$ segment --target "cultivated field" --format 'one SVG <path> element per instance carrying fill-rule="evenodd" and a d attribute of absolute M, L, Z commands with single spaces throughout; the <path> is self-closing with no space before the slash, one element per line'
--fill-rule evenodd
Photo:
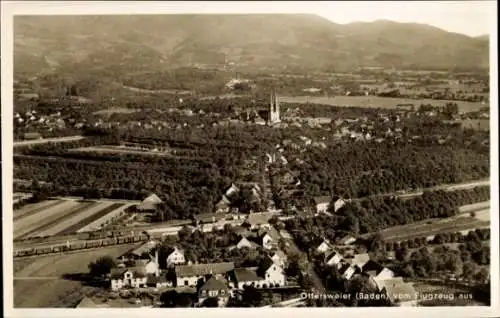
<path fill-rule="evenodd" d="M 176 95 L 174 94 L 181 95 L 188 95 L 192 94 L 192 91 L 187 90 L 169 89 L 160 89 L 154 90 L 146 89 L 130 86 L 123 85 L 123 89 L 124 88 L 130 91 L 138 93 L 157 94 L 169 94 Z"/>
<path fill-rule="evenodd" d="M 62 276 L 70 274 L 79 274 L 88 272 L 88 264 L 101 256 L 106 256 L 117 257 L 139 245 L 130 244 L 132 245 L 122 245 L 71 253 L 63 253 L 55 255 L 39 256 L 14 260 L 14 307 L 72 307 L 86 294 L 90 292 L 95 288 L 87 286 L 83 286 L 81 282 L 77 280 L 62 279 Z"/>
<path fill-rule="evenodd" d="M 70 137 L 50 138 L 49 138 L 33 140 L 15 141 L 14 143 L 14 147 L 23 146 L 35 145 L 38 144 L 49 143 L 68 142 L 81 140 L 85 138 L 84 136 L 68 136 Z"/>
<path fill-rule="evenodd" d="M 346 106 L 378 108 L 384 108 L 391 109 L 395 108 L 400 104 L 413 104 L 417 107 L 423 104 L 431 104 L 435 106 L 444 106 L 448 103 L 456 103 L 458 106 L 460 111 L 465 112 L 477 111 L 484 107 L 488 107 L 490 103 L 479 103 L 459 101 L 423 99 L 418 99 L 392 98 L 373 96 L 346 96 L 324 97 L 318 97 L 298 96 L 294 97 L 288 96 L 280 96 L 279 98 L 281 102 L 288 103 L 307 103 L 322 104 L 334 106 Z"/>
<path fill-rule="evenodd" d="M 138 147 L 119 146 L 109 145 L 103 145 L 101 146 L 87 147 L 75 148 L 69 151 L 76 152 L 91 152 L 100 153 L 123 154 L 140 154 L 164 156 L 169 156 L 171 152 L 167 151 L 154 151 L 151 149 L 142 149 Z"/>
<path fill-rule="evenodd" d="M 482 202 L 466 205 L 460 207 L 459 209 L 460 213 L 467 213 L 491 208 L 490 207 L 490 201 L 486 201 Z"/>
<path fill-rule="evenodd" d="M 18 211 L 14 211 L 14 239 L 24 239 L 34 237 L 41 237 L 63 235 L 75 233 L 82 228 L 92 223 L 97 226 L 96 221 L 101 219 L 105 222 L 110 220 L 104 218 L 109 214 L 116 216 L 115 210 L 123 211 L 124 207 L 129 207 L 131 203 L 107 201 L 101 201 L 69 200 L 59 199 L 61 200 L 50 200 L 30 205 L 25 206 Z"/>
<path fill-rule="evenodd" d="M 43 209 L 34 214 L 24 217 L 14 221 L 14 238 L 20 238 L 29 234 L 36 232 L 36 230 L 45 225 L 56 220 L 63 215 L 73 211 L 73 209 L 77 208 L 80 202 L 74 201 L 64 201 L 64 202 L 56 206 Z"/>
<path fill-rule="evenodd" d="M 130 108 L 117 107 L 114 107 L 110 108 L 104 109 L 94 112 L 94 114 L 101 115 L 109 115 L 115 113 L 122 113 L 126 114 L 133 113 L 141 110 L 138 109 Z"/>
<path fill-rule="evenodd" d="M 472 217 L 465 215 L 443 219 L 431 219 L 410 224 L 388 228 L 379 232 L 385 241 L 390 242 L 407 240 L 419 237 L 427 237 L 429 240 L 439 233 L 460 232 L 464 233 L 479 228 L 485 228 L 490 226 L 490 220 L 481 214 L 481 218 L 476 215 L 476 217 Z M 488 216 L 489 214 L 489 208 L 488 211 Z"/>

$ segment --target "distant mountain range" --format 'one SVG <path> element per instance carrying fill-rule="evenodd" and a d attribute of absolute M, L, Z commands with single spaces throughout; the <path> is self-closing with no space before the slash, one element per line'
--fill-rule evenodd
<path fill-rule="evenodd" d="M 431 69 L 487 69 L 489 65 L 489 41 L 487 36 L 474 37 L 448 32 L 428 25 L 408 23 L 398 23 L 384 20 L 368 23 L 337 24 L 315 15 L 298 15 L 260 14 L 256 15 L 154 15 L 118 16 L 47 16 L 15 17 L 14 26 L 15 43 L 14 48 L 15 73 L 31 76 L 55 72 L 71 75 L 86 74 L 107 74 L 113 76 L 159 70 L 195 64 L 223 64 L 224 61 L 257 69 L 267 68 L 339 71 L 357 67 L 383 67 Z"/>

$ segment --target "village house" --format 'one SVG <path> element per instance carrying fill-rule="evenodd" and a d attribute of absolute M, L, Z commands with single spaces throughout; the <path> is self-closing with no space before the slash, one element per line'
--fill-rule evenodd
<path fill-rule="evenodd" d="M 147 287 L 147 273 L 145 267 L 131 267 L 129 268 L 113 268 L 110 273 L 111 283 L 111 290 L 116 291 L 125 287 L 136 288 Z"/>
<path fill-rule="evenodd" d="M 325 253 L 333 248 L 329 241 L 325 239 L 324 239 L 322 243 L 316 248 L 316 252 L 320 254 L 324 254 Z"/>
<path fill-rule="evenodd" d="M 338 240 L 338 244 L 341 245 L 349 245 L 354 243 L 355 241 L 356 243 L 356 238 L 350 235 L 346 235 Z"/>
<path fill-rule="evenodd" d="M 334 205 L 334 212 L 336 212 L 340 210 L 346 203 L 346 201 L 341 198 L 337 198 L 339 199 L 335 200 Z"/>
<path fill-rule="evenodd" d="M 403 278 L 398 276 L 399 277 L 388 278 L 390 279 L 372 278 L 370 280 L 371 285 L 372 283 L 372 287 L 376 288 L 378 290 L 377 291 L 381 292 L 384 288 L 386 284 L 404 283 L 402 282 L 404 282 Z"/>
<path fill-rule="evenodd" d="M 257 271 L 257 275 L 264 278 L 264 283 L 268 286 L 285 286 L 285 277 L 283 268 L 274 262 L 271 258 L 267 257 L 261 263 Z"/>
<path fill-rule="evenodd" d="M 275 248 L 277 248 L 280 238 L 280 234 L 276 231 L 274 227 L 270 226 L 267 228 L 263 228 L 259 229 L 258 233 L 257 242 L 265 249 L 269 250 Z"/>
<path fill-rule="evenodd" d="M 220 201 L 216 203 L 215 208 L 215 213 L 228 213 L 230 209 L 230 202 L 225 195 L 223 195 Z"/>
<path fill-rule="evenodd" d="M 369 254 L 365 253 L 361 253 L 363 254 L 355 254 L 353 258 L 349 261 L 352 265 L 353 266 L 360 271 L 364 271 L 364 267 L 370 260 Z"/>
<path fill-rule="evenodd" d="M 246 286 L 253 286 L 257 288 L 261 287 L 264 282 L 264 278 L 258 276 L 256 272 L 256 268 L 237 268 L 231 273 L 231 277 L 234 283 L 234 288 L 241 290 Z"/>
<path fill-rule="evenodd" d="M 276 214 L 272 212 L 263 212 L 261 213 L 250 213 L 247 218 L 243 224 L 245 226 L 251 230 L 254 230 L 262 228 L 268 228 L 270 227 L 269 222 L 269 220 Z"/>
<path fill-rule="evenodd" d="M 326 255 L 325 259 L 328 266 L 338 266 L 343 259 L 343 257 L 339 252 L 335 251 L 332 251 Z"/>
<path fill-rule="evenodd" d="M 372 279 L 376 279 L 380 280 L 392 278 L 395 276 L 394 272 L 386 268 L 382 265 L 378 263 L 371 260 L 362 266 L 362 271 Z"/>
<path fill-rule="evenodd" d="M 396 306 L 405 307 L 410 307 L 417 306 L 418 300 L 416 291 L 412 284 L 405 282 L 401 280 L 390 279 L 384 281 L 383 285 L 381 285 L 381 292 L 386 295 L 390 301 L 392 305 Z"/>
<path fill-rule="evenodd" d="M 236 244 L 236 248 L 240 249 L 244 248 L 255 249 L 259 247 L 259 245 L 254 242 L 251 241 L 245 237 L 242 237 L 240 241 Z"/>
<path fill-rule="evenodd" d="M 204 301 L 209 298 L 217 298 L 219 307 L 224 307 L 227 303 L 231 294 L 226 281 L 222 279 L 218 279 L 214 277 L 210 277 L 199 289 L 198 292 L 198 296 L 199 304 L 203 304 Z"/>
<path fill-rule="evenodd" d="M 168 255 L 166 259 L 166 261 L 167 267 L 171 267 L 175 265 L 182 264 L 184 264 L 186 262 L 184 254 L 184 252 L 180 249 L 176 247 L 174 247 Z"/>
<path fill-rule="evenodd" d="M 144 259 L 138 260 L 135 261 L 135 267 L 140 267 L 144 268 L 145 272 L 152 275 L 159 276 L 160 272 L 158 260 L 158 252 L 156 252 L 154 258 L 149 260 Z"/>
<path fill-rule="evenodd" d="M 315 197 L 314 200 L 316 205 L 316 209 L 318 213 L 320 213 L 331 214 L 327 212 L 327 211 L 331 201 L 331 198 L 328 196 L 323 196 L 319 197 Z"/>
<path fill-rule="evenodd" d="M 158 242 L 154 240 L 151 240 L 132 250 L 127 252 L 121 256 L 120 256 L 119 260 L 122 261 L 126 261 L 144 259 L 148 259 L 150 258 L 149 254 L 153 248 L 154 249 L 157 246 Z"/>
<path fill-rule="evenodd" d="M 270 256 L 273 261 L 273 262 L 277 264 L 283 268 L 285 268 L 286 265 L 288 261 L 287 255 L 282 251 L 283 250 L 278 249 L 272 252 L 271 252 Z"/>
<path fill-rule="evenodd" d="M 234 269 L 234 263 L 230 262 L 225 262 L 223 263 L 195 264 L 193 265 L 179 265 L 175 266 L 176 286 L 178 287 L 183 286 L 196 287 L 199 281 L 206 281 L 210 276 L 214 276 L 217 278 L 223 278 L 226 274 Z"/>
<path fill-rule="evenodd" d="M 341 262 L 337 264 L 337 267 L 341 276 L 345 279 L 348 280 L 350 280 L 357 271 L 358 270 L 347 261 L 343 260 Z"/>
<path fill-rule="evenodd" d="M 156 210 L 157 206 L 163 202 L 156 194 L 152 194 L 146 198 L 142 201 L 140 205 L 137 206 L 137 210 L 143 212 L 151 212 Z"/>

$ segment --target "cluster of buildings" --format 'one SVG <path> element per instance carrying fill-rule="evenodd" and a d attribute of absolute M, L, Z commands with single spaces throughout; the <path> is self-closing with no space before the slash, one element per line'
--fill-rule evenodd
<path fill-rule="evenodd" d="M 357 274 L 366 276 L 370 285 L 379 293 L 385 295 L 393 304 L 401 306 L 416 306 L 418 300 L 417 293 L 412 284 L 404 281 L 402 277 L 398 277 L 393 271 L 374 261 L 370 257 L 367 253 L 358 254 L 354 254 L 351 249 L 347 249 L 341 252 L 340 249 L 332 245 L 328 240 L 324 240 L 315 250 L 316 254 L 323 257 L 325 265 L 335 267 L 338 271 L 342 278 L 348 281 L 352 279 Z"/>
<path fill-rule="evenodd" d="M 24 127 L 27 130 L 46 130 L 51 131 L 59 129 L 63 129 L 67 127 L 67 125 L 60 112 L 48 115 L 38 114 L 36 110 L 33 110 L 22 113 L 17 112 L 14 115 L 14 120 L 16 125 Z M 37 139 L 42 138 L 38 132 L 25 133 L 24 139 Z"/>
<path fill-rule="evenodd" d="M 260 249 L 266 251 L 265 256 L 256 267 L 235 267 L 234 262 L 204 263 L 193 263 L 185 257 L 183 250 L 176 246 L 170 248 L 165 259 L 166 269 L 160 269 L 160 263 L 158 257 L 158 242 L 151 241 L 123 255 L 119 259 L 120 265 L 112 270 L 110 275 L 111 291 L 117 291 L 127 288 L 131 289 L 154 288 L 183 288 L 196 291 L 200 306 L 208 298 L 216 298 L 220 307 L 226 305 L 230 297 L 237 297 L 246 286 L 252 286 L 256 288 L 271 288 L 282 287 L 286 285 L 285 269 L 288 261 L 286 254 L 279 249 L 280 233 L 266 222 L 270 219 L 264 218 L 257 220 L 248 220 L 245 227 L 241 227 L 239 233 L 240 239 L 236 245 L 229 247 L 233 249 Z"/>

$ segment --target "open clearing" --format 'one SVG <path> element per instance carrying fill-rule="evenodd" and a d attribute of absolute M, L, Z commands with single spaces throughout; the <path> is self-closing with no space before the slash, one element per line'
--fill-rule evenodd
<path fill-rule="evenodd" d="M 15 141 L 13 146 L 15 147 L 22 146 L 27 146 L 39 144 L 49 143 L 68 142 L 81 140 L 85 138 L 84 136 L 68 136 L 70 137 L 49 138 L 48 138 L 33 140 Z"/>
<path fill-rule="evenodd" d="M 456 103 L 460 111 L 465 112 L 477 111 L 485 107 L 489 107 L 489 103 L 480 103 L 460 101 L 443 100 L 423 99 L 390 98 L 386 97 L 370 96 L 346 96 L 324 97 L 320 97 L 298 96 L 294 97 L 288 96 L 280 96 L 279 101 L 286 103 L 306 103 L 321 104 L 344 107 L 351 106 L 355 107 L 374 108 L 380 108 L 393 109 L 402 104 L 413 104 L 417 107 L 423 104 L 430 104 L 441 107 L 446 105 L 446 103 Z"/>
<path fill-rule="evenodd" d="M 390 242 L 407 240 L 419 237 L 424 237 L 431 238 L 439 233 L 460 232 L 464 232 L 480 228 L 485 228 L 490 226 L 489 220 L 480 219 L 467 216 L 460 217 L 456 217 L 443 219 L 434 219 L 417 222 L 406 225 L 392 227 L 378 232 L 381 234 L 385 241 Z"/>
<path fill-rule="evenodd" d="M 42 210 L 35 214 L 32 214 L 24 218 L 22 218 L 14 222 L 14 238 L 18 238 L 23 236 L 39 228 L 39 227 L 49 223 L 58 218 L 66 212 L 70 211 L 78 206 L 80 202 L 72 201 L 65 201 L 65 202 L 54 207 Z"/>
<path fill-rule="evenodd" d="M 111 107 L 113 108 L 103 109 L 95 112 L 92 114 L 103 115 L 108 115 L 116 113 L 119 113 L 128 114 L 140 111 L 139 109 L 130 108 L 116 107 Z"/>
<path fill-rule="evenodd" d="M 88 264 L 92 261 L 102 256 L 118 257 L 129 250 L 141 244 L 137 244 L 117 245 L 84 251 L 63 253 L 25 258 L 14 259 L 14 265 L 19 262 L 25 266 L 18 265 L 18 271 L 14 273 L 14 277 L 60 277 L 65 274 L 85 273 L 88 272 Z"/>
<path fill-rule="evenodd" d="M 467 213 L 491 208 L 490 207 L 490 201 L 484 201 L 482 202 L 477 203 L 461 206 L 459 209 L 460 213 Z"/>
<path fill-rule="evenodd" d="M 72 152 L 93 152 L 100 153 L 123 154 L 133 154 L 166 156 L 170 155 L 170 152 L 164 151 L 155 151 L 151 149 L 145 150 L 139 148 L 133 147 L 118 146 L 108 145 L 101 145 L 103 146 L 86 147 L 76 148 L 69 150 Z"/>
<path fill-rule="evenodd" d="M 81 298 L 91 291 L 97 289 L 89 286 L 83 286 L 79 281 L 75 281 L 59 279 L 48 279 L 44 280 L 36 279 L 31 280 L 14 280 L 14 308 L 70 308 L 75 306 Z"/>
<path fill-rule="evenodd" d="M 15 221 L 21 218 L 26 217 L 30 215 L 38 213 L 43 210 L 46 209 L 53 207 L 60 204 L 64 203 L 66 201 L 58 200 L 46 200 L 48 201 L 43 201 L 38 203 L 26 205 L 20 209 L 14 211 L 14 215 L 13 220 Z"/>
<path fill-rule="evenodd" d="M 80 213 L 74 213 L 74 216 L 57 223 L 46 231 L 39 234 L 41 236 L 51 236 L 61 234 L 65 234 L 63 232 L 68 228 L 69 228 L 90 216 L 112 205 L 112 203 L 107 202 L 105 203 L 95 203 L 89 206 L 83 208 Z"/>
<path fill-rule="evenodd" d="M 81 282 L 74 280 L 67 280 L 60 277 L 66 274 L 88 273 L 88 263 L 100 257 L 105 256 L 117 257 L 130 250 L 138 246 L 138 244 L 130 244 L 102 248 L 85 251 L 69 253 L 63 253 L 56 255 L 39 256 L 19 259 L 14 259 L 14 306 L 27 308 L 40 307 L 73 307 L 84 295 L 96 289 L 93 287 L 83 286 Z"/>

